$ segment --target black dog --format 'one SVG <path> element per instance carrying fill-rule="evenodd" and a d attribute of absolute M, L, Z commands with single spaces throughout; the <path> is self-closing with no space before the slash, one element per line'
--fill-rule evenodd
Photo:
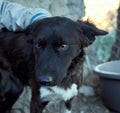
<path fill-rule="evenodd" d="M 41 92 L 38 91 L 41 86 L 57 86 L 66 88 L 70 87 L 74 83 L 78 85 L 80 83 L 80 79 L 82 75 L 82 71 L 79 71 L 79 75 L 74 72 L 79 68 L 82 69 L 82 63 L 84 60 L 84 48 L 93 43 L 95 39 L 95 36 L 104 35 L 108 33 L 98 29 L 92 24 L 88 22 L 84 22 L 80 21 L 75 22 L 67 18 L 63 17 L 53 17 L 51 18 L 46 18 L 35 22 L 29 26 L 22 32 L 18 32 L 12 33 L 14 32 L 5 31 L 0 33 L 0 67 L 2 71 L 0 75 L 0 113 L 4 113 L 8 112 L 21 93 L 25 85 L 31 85 L 32 90 L 31 113 L 41 113 L 44 108 L 44 104 L 42 104 L 42 100 L 39 96 Z M 7 80 L 12 84 L 10 85 L 2 84 Z M 6 71 L 7 75 L 2 72 Z"/>

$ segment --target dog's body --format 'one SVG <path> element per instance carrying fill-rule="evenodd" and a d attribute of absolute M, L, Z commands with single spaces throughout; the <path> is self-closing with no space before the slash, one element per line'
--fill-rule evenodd
<path fill-rule="evenodd" d="M 82 73 L 82 64 L 84 60 L 84 48 L 91 44 L 95 39 L 95 35 L 104 35 L 108 33 L 98 29 L 93 25 L 87 22 L 83 22 L 81 21 L 75 22 L 67 18 L 63 17 L 53 17 L 44 19 L 35 22 L 29 26 L 22 32 L 14 33 L 7 31 L 0 33 L 0 69 L 7 71 L 9 75 L 8 78 L 11 77 L 15 80 L 17 79 L 19 82 L 15 83 L 9 87 L 13 90 L 8 90 L 0 93 L 0 110 L 2 110 L 2 113 L 6 113 L 11 107 L 13 105 L 17 98 L 13 101 L 9 100 L 11 103 L 7 106 L 8 99 L 3 99 L 2 94 L 10 96 L 10 99 L 15 96 L 19 97 L 25 85 L 30 85 L 32 90 L 31 113 L 42 113 L 45 106 L 42 101 L 45 96 L 42 92 L 44 87 L 51 87 L 50 91 L 51 90 L 59 95 L 60 93 L 55 92 L 55 87 L 61 87 L 65 89 L 73 88 L 75 92 L 81 81 Z M 1 72 L 0 79 L 0 84 L 1 86 L 1 81 L 4 82 L 4 78 L 6 75 Z M 8 87 L 4 84 L 0 89 L 2 92 L 3 87 L 6 88 Z M 76 92 L 68 98 L 70 99 L 78 93 Z M 15 86 L 20 90 L 17 91 L 12 87 Z M 15 90 L 15 93 L 11 92 Z M 12 79 L 8 79 L 8 81 L 10 80 Z"/>

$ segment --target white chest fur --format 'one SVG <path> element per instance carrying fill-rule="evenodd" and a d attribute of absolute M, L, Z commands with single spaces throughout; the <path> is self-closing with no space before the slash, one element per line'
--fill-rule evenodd
<path fill-rule="evenodd" d="M 60 98 L 65 101 L 70 100 L 70 99 L 78 94 L 77 85 L 76 84 L 72 84 L 70 88 L 65 89 L 57 86 L 49 87 L 41 87 L 40 90 L 41 95 L 40 96 L 41 98 L 49 101 L 52 99 L 56 98 Z"/>

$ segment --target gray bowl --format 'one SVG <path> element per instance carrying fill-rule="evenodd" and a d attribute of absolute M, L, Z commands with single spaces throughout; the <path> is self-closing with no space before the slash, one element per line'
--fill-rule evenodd
<path fill-rule="evenodd" d="M 118 113 L 120 113 L 120 60 L 116 61 L 113 61 L 104 63 L 99 65 L 95 67 L 94 72 L 98 75 L 100 76 L 101 84 L 103 92 L 103 95 L 104 101 L 107 107 L 114 111 Z"/>

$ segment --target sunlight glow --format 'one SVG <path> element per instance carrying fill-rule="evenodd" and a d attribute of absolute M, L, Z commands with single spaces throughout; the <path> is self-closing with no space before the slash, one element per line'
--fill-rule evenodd
<path fill-rule="evenodd" d="M 89 18 L 93 20 L 94 22 L 98 24 L 98 26 L 105 28 L 109 22 L 110 23 L 111 21 L 114 22 L 112 21 L 116 22 L 115 16 L 116 18 L 117 14 L 116 12 L 119 5 L 119 0 L 84 0 L 85 6 L 86 7 L 85 10 L 86 14 L 84 18 Z"/>

